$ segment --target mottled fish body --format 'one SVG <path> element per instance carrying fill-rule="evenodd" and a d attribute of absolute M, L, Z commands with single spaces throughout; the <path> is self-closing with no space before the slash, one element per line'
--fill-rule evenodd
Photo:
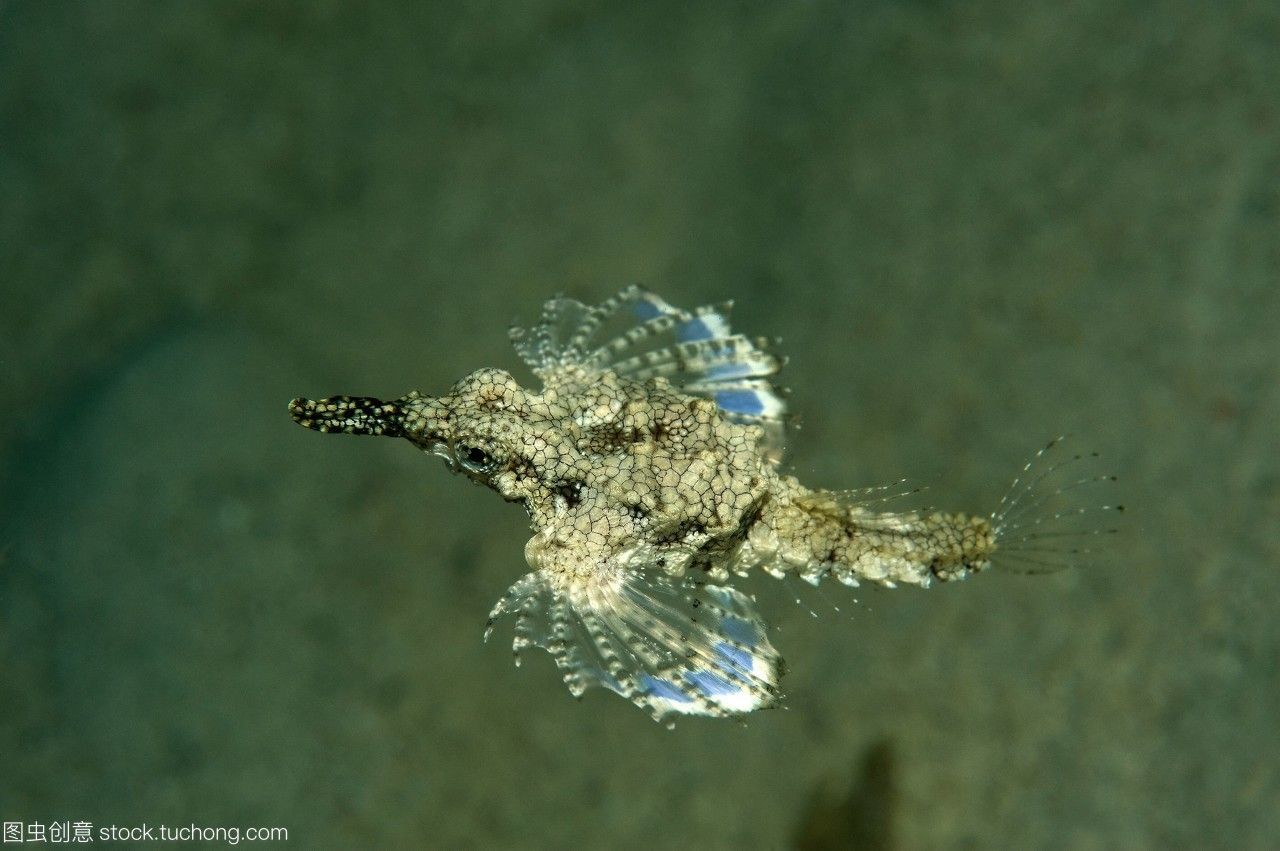
<path fill-rule="evenodd" d="M 294 420 L 317 431 L 401 437 L 446 460 L 450 467 L 527 508 L 534 534 L 524 550 L 530 571 L 513 585 L 492 610 L 486 637 L 503 614 L 515 615 L 515 654 L 532 644 L 551 652 L 572 694 L 600 685 L 633 701 L 659 719 L 679 715 L 738 716 L 777 703 L 783 665 L 751 598 L 731 583 L 753 572 L 889 586 L 960 579 L 986 568 L 997 551 L 1034 563 L 1044 548 L 1066 554 L 1049 543 L 1044 521 L 1070 518 L 1079 511 L 1045 513 L 1046 497 L 1104 477 L 1089 477 L 1055 490 L 1044 487 L 1061 464 L 1026 471 L 993 515 L 875 511 L 865 494 L 811 490 L 780 470 L 787 406 L 773 380 L 782 364 L 764 342 L 731 331 L 727 305 L 682 310 L 635 286 L 594 307 L 564 297 L 548 301 L 540 324 L 511 332 L 517 351 L 543 385 L 537 393 L 499 369 L 479 369 L 437 398 L 414 392 L 394 400 L 344 396 L 291 402 Z"/>

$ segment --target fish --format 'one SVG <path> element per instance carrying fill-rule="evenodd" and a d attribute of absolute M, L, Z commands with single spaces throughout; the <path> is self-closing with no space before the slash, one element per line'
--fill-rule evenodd
<path fill-rule="evenodd" d="M 1023 468 L 994 512 L 883 511 L 883 488 L 837 491 L 807 488 L 781 464 L 789 421 L 785 392 L 774 382 L 784 363 L 768 339 L 735 333 L 728 321 L 732 302 L 682 310 L 641 286 L 630 286 L 597 305 L 559 296 L 546 302 L 538 324 L 510 329 L 512 344 L 541 387 L 523 387 L 509 371 L 490 367 L 475 370 L 438 397 L 414 391 L 393 399 L 346 395 L 289 402 L 295 422 L 318 432 L 401 438 L 444 461 L 449 469 L 526 508 L 533 534 L 523 551 L 529 570 L 502 595 L 488 616 L 485 639 L 505 615 L 514 618 L 513 651 L 517 666 L 530 646 L 549 652 L 574 697 L 596 686 L 617 693 L 666 724 L 681 716 L 738 717 L 779 704 L 785 664 L 752 597 L 737 586 L 754 574 L 889 587 L 953 582 L 987 570 L 997 556 L 1029 572 L 1062 569 L 1092 550 L 1074 539 L 1115 531 L 1098 527 L 1060 528 L 1097 510 L 1124 510 L 1117 505 L 1055 507 L 1067 492 L 1116 477 L 1092 474 L 1064 480 L 1090 455 L 1054 459 L 1063 440 L 1049 441 Z"/>

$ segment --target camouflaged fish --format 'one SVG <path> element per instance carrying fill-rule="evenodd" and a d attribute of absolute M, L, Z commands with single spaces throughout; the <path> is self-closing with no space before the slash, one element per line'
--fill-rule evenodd
<path fill-rule="evenodd" d="M 1046 501 L 1039 487 L 1058 467 L 1032 475 L 1031 463 L 994 514 L 881 512 L 864 492 L 813 491 L 780 470 L 786 404 L 771 380 L 782 364 L 765 342 L 730 331 L 727 305 L 683 310 L 638 287 L 630 287 L 596 307 L 561 297 L 547 302 L 540 325 L 510 332 L 519 355 L 543 384 L 539 391 L 523 388 L 503 369 L 483 368 L 463 378 L 441 397 L 412 392 L 393 401 L 347 396 L 291 402 L 290 413 L 300 425 L 319 431 L 403 437 L 465 476 L 526 507 L 534 534 L 524 549 L 530 571 L 507 591 L 491 612 L 486 639 L 500 616 L 515 614 L 514 653 L 534 644 L 550 652 L 574 696 L 599 685 L 628 698 L 660 720 L 675 715 L 736 716 L 776 704 L 783 664 L 750 597 L 728 583 L 757 571 L 816 582 L 827 576 L 853 587 L 864 581 L 883 586 L 957 580 L 986 569 L 997 550 L 1052 568 L 1060 550 L 1045 543 L 1044 522 L 1079 512 L 1028 515 Z"/>

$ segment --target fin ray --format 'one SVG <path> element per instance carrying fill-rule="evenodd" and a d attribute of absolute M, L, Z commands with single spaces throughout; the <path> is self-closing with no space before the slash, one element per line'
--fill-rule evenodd
<path fill-rule="evenodd" d="M 648 710 L 658 721 L 673 715 L 727 716 L 743 714 L 775 704 L 780 695 L 777 685 L 783 666 L 750 599 L 736 589 L 666 576 L 658 572 L 608 564 L 590 578 L 566 582 L 536 570 L 515 583 L 492 611 L 487 636 L 495 619 L 511 612 L 518 616 L 513 647 L 516 654 L 532 643 L 552 654 L 569 690 L 576 696 L 595 686 L 607 688 Z"/>
<path fill-rule="evenodd" d="M 628 287 L 595 307 L 560 296 L 545 303 L 541 323 L 529 329 L 512 328 L 511 336 L 518 353 L 540 378 L 572 365 L 594 376 L 609 370 L 638 382 L 661 376 L 686 392 L 712 399 L 730 420 L 764 427 L 765 449 L 771 460 L 781 460 L 785 435 L 786 403 L 778 389 L 768 380 L 782 369 L 782 359 L 767 351 L 765 340 L 752 340 L 731 330 L 728 315 L 731 304 L 701 306 L 690 310 L 678 308 L 639 286 Z"/>

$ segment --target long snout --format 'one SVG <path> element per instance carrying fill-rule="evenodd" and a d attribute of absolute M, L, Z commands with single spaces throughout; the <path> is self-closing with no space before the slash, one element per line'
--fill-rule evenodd
<path fill-rule="evenodd" d="M 318 400 L 298 398 L 291 401 L 289 409 L 294 421 L 307 428 L 325 433 L 334 432 L 353 434 L 399 437 L 405 436 L 402 400 L 385 401 L 371 397 L 334 396 Z"/>

